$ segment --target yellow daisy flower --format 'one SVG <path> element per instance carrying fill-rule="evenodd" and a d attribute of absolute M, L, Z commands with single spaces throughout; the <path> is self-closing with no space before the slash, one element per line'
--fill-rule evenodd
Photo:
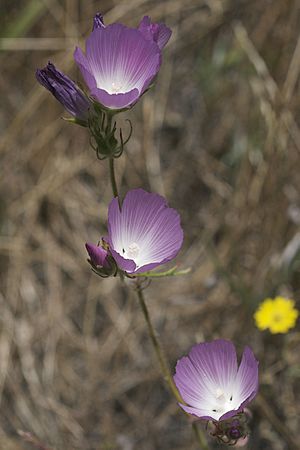
<path fill-rule="evenodd" d="M 264 330 L 269 329 L 272 334 L 281 333 L 286 333 L 287 331 L 295 326 L 297 318 L 299 314 L 298 310 L 294 307 L 295 303 L 293 300 L 288 299 L 279 296 L 274 299 L 268 298 L 263 301 L 255 312 L 254 317 L 257 326 L 260 330 Z"/>

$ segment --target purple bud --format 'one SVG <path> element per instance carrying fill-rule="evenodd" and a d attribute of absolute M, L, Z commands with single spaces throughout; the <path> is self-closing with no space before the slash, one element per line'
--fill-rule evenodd
<path fill-rule="evenodd" d="M 103 267 L 107 268 L 111 266 L 110 265 L 107 260 L 108 252 L 101 247 L 90 243 L 86 243 L 85 246 L 90 258 L 91 263 L 95 266 L 98 267 Z"/>
<path fill-rule="evenodd" d="M 229 433 L 229 436 L 233 439 L 239 439 L 242 435 L 239 429 L 234 427 L 230 429 L 228 435 Z"/>
<path fill-rule="evenodd" d="M 158 46 L 161 51 L 165 45 L 166 45 L 171 36 L 172 32 L 167 26 L 163 24 L 151 23 L 151 20 L 149 16 L 144 16 L 140 23 L 138 28 L 139 30 L 147 40 L 151 40 L 155 42 Z"/>
<path fill-rule="evenodd" d="M 234 419 L 229 423 L 231 423 L 231 427 L 234 428 L 238 428 L 240 425 L 240 420 L 238 419 Z"/>
<path fill-rule="evenodd" d="M 93 21 L 93 31 L 97 28 L 105 28 L 103 17 L 104 16 L 100 13 L 97 13 L 94 18 Z"/>
<path fill-rule="evenodd" d="M 39 83 L 52 93 L 54 97 L 58 100 L 71 115 L 80 120 L 86 121 L 88 118 L 89 110 L 91 106 L 91 103 L 88 98 L 74 82 L 67 76 L 58 70 L 56 68 L 50 61 L 44 69 L 37 69 L 36 73 L 36 77 Z"/>

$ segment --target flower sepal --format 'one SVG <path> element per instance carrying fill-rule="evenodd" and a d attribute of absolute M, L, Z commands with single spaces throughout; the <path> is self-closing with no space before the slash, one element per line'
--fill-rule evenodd
<path fill-rule="evenodd" d="M 71 118 L 66 117 L 62 117 L 63 120 L 72 124 L 79 125 L 83 127 L 88 127 L 88 122 L 84 120 L 73 117 Z"/>
<path fill-rule="evenodd" d="M 248 439 L 249 431 L 248 421 L 249 417 L 245 412 L 241 412 L 234 416 L 229 419 L 220 421 L 209 421 L 207 426 L 208 430 L 212 436 L 216 438 L 220 443 L 232 446 L 239 444 L 240 447 L 244 440 L 245 445 Z"/>
<path fill-rule="evenodd" d="M 185 269 L 180 270 L 176 270 L 179 268 L 178 267 L 177 265 L 170 269 L 162 272 L 149 271 L 140 273 L 129 274 L 125 274 L 130 278 L 137 278 L 135 277 L 143 278 L 141 277 L 150 278 L 161 278 L 175 276 L 180 276 L 185 275 L 191 272 L 191 268 L 190 267 Z"/>
<path fill-rule="evenodd" d="M 132 131 L 132 126 L 130 121 L 128 120 L 130 128 L 128 137 L 124 140 L 123 136 L 122 129 L 119 130 L 119 137 L 116 139 L 117 126 L 116 122 L 112 122 L 113 116 L 110 112 L 106 112 L 102 110 L 101 105 L 95 103 L 94 107 L 96 114 L 90 116 L 88 123 L 91 135 L 90 144 L 93 149 L 96 153 L 98 159 L 102 160 L 108 158 L 119 158 L 122 154 L 125 146 L 131 137 Z"/>
<path fill-rule="evenodd" d="M 111 276 L 117 276 L 118 270 L 117 266 L 113 258 L 109 255 L 106 258 L 108 265 L 107 267 L 96 266 L 90 259 L 87 259 L 87 261 L 90 265 L 92 269 L 93 272 L 102 278 L 107 278 Z"/>

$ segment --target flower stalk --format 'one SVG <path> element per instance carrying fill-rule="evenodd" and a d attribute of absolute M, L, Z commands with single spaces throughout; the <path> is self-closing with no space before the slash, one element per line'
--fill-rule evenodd
<path fill-rule="evenodd" d="M 163 350 L 157 337 L 156 333 L 152 324 L 148 309 L 144 298 L 143 289 L 141 285 L 140 280 L 136 280 L 136 289 L 138 300 L 144 316 L 147 326 L 149 335 L 160 366 L 160 368 L 164 378 L 168 385 L 170 390 L 177 402 L 181 403 L 185 403 L 180 394 L 173 380 L 173 378 L 168 366 Z M 192 426 L 195 436 L 201 450 L 209 450 L 208 444 L 203 432 L 197 425 L 194 421 Z"/>
<path fill-rule="evenodd" d="M 109 156 L 109 170 L 111 185 L 113 194 L 115 198 L 117 197 L 118 199 L 120 209 L 121 207 L 120 198 L 119 196 L 115 172 L 114 158 L 113 153 Z M 114 126 L 112 130 L 112 121 L 113 115 L 109 113 L 107 115 L 107 127 L 108 133 L 113 132 L 115 127 Z M 123 152 L 123 147 L 122 150 Z"/>
<path fill-rule="evenodd" d="M 111 185 L 114 197 L 119 197 L 117 185 L 115 174 L 114 159 L 115 158 L 111 157 L 109 159 L 109 169 Z"/>
<path fill-rule="evenodd" d="M 158 360 L 162 374 L 172 394 L 178 403 L 185 403 L 180 394 L 175 384 L 166 359 L 162 348 L 155 332 L 144 297 L 142 284 L 139 275 L 158 277 L 173 276 L 189 273 L 190 269 L 181 271 L 177 271 L 177 266 L 165 272 L 157 273 L 146 272 L 143 274 L 134 274 L 137 276 L 136 281 L 136 291 L 139 302 L 147 327 L 149 336 Z M 121 206 L 118 191 L 115 173 L 114 158 L 112 155 L 109 159 L 109 169 L 112 191 L 115 198 L 118 198 L 119 206 Z M 193 423 L 192 427 L 197 441 L 201 450 L 209 450 L 208 444 L 204 434 L 200 428 L 194 423 Z M 112 115 L 108 113 L 107 122 L 107 128 L 110 132 L 112 125 Z M 122 272 L 119 271 L 122 281 L 123 277 Z"/>
<path fill-rule="evenodd" d="M 162 349 L 153 327 L 145 300 L 141 283 L 137 279 L 136 286 L 136 290 L 138 298 L 147 326 L 150 338 L 155 352 L 160 365 L 161 371 L 173 395 L 178 402 L 184 402 L 174 382 L 167 363 Z"/>
<path fill-rule="evenodd" d="M 209 450 L 209 447 L 206 439 L 203 432 L 202 431 L 198 426 L 196 422 L 193 422 L 192 427 L 194 434 L 199 445 L 200 449 L 205 450 Z"/>
<path fill-rule="evenodd" d="M 161 272 L 157 272 L 149 271 L 141 273 L 136 273 L 135 272 L 134 277 L 151 278 L 160 278 L 176 276 L 180 276 L 188 274 L 191 270 L 191 268 L 181 269 L 183 270 L 177 270 L 177 265 L 166 271 Z"/>

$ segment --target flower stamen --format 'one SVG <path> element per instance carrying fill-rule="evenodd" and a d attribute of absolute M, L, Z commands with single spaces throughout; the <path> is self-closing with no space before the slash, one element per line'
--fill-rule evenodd
<path fill-rule="evenodd" d="M 122 84 L 118 82 L 112 82 L 111 87 L 112 94 L 113 93 L 118 93 L 120 92 L 122 88 Z"/>
<path fill-rule="evenodd" d="M 128 246 L 127 250 L 124 251 L 124 255 L 126 255 L 125 257 L 129 259 L 134 259 L 138 257 L 140 252 L 140 247 L 135 241 Z"/>

